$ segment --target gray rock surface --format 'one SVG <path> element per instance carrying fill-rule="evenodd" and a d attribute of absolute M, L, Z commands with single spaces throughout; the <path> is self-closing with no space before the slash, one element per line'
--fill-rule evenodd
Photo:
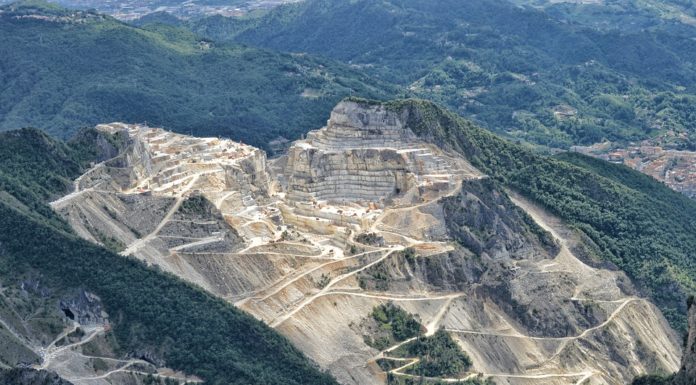
<path fill-rule="evenodd" d="M 682 362 L 681 368 L 675 379 L 675 385 L 696 385 L 696 304 L 694 304 L 692 299 L 689 309 L 688 321 L 689 325 L 689 332 L 686 340 L 686 344 Z"/>

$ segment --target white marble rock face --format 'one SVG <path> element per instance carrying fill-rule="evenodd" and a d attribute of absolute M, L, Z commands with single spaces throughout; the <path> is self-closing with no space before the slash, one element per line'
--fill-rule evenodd
<path fill-rule="evenodd" d="M 452 182 L 452 171 L 456 166 L 448 159 L 433 153 L 438 151 L 422 141 L 409 129 L 404 126 L 399 115 L 380 106 L 365 108 L 353 102 L 342 102 L 332 112 L 326 127 L 317 131 L 310 132 L 305 140 L 296 142 L 289 150 L 285 174 L 288 179 L 288 192 L 290 200 L 365 201 L 381 201 L 407 192 L 428 179 L 431 184 L 444 181 Z"/>

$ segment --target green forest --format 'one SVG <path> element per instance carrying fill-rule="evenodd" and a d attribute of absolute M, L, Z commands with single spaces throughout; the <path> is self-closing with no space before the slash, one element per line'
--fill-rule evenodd
<path fill-rule="evenodd" d="M 420 334 L 423 327 L 412 315 L 393 303 L 389 302 L 374 307 L 371 314 L 371 318 L 377 323 L 377 332 L 375 336 L 365 335 L 364 340 L 366 344 L 380 351 L 384 350 L 398 342 L 400 342 L 416 336 Z"/>
<path fill-rule="evenodd" d="M 607 140 L 618 141 L 638 140 L 671 130 L 687 133 L 695 144 L 696 123 L 696 43 L 693 29 L 686 32 L 671 23 L 656 24 L 651 29 L 603 30 L 582 23 L 582 14 L 570 20 L 559 11 L 557 20 L 537 9 L 517 6 L 505 0 L 439 1 L 394 0 L 376 2 L 368 0 L 349 1 L 310 0 L 277 8 L 262 17 L 238 19 L 217 16 L 188 22 L 190 30 L 214 40 L 238 42 L 288 52 L 306 52 L 350 63 L 369 75 L 407 88 L 410 95 L 435 101 L 489 129 L 512 138 L 558 148 Z M 623 15 L 615 24 L 633 25 L 635 18 L 614 8 L 612 13 L 602 7 L 606 13 Z"/>
<path fill-rule="evenodd" d="M 114 121 L 142 123 L 201 136 L 226 136 L 268 149 L 268 141 L 280 136 L 293 140 L 308 129 L 321 127 L 331 109 L 341 98 L 353 94 L 378 97 L 395 93 L 393 86 L 372 79 L 344 65 L 329 60 L 300 55 L 281 54 L 236 44 L 218 43 L 196 36 L 185 29 L 161 25 L 146 29 L 130 26 L 107 16 L 88 11 L 72 12 L 40 2 L 24 2 L 0 7 L 0 125 L 0 130 L 37 127 L 63 139 L 69 138 L 78 128 Z M 47 19 L 21 17 L 41 15 Z"/>
<path fill-rule="evenodd" d="M 409 358 L 418 358 L 418 362 L 407 369 L 406 373 L 427 377 L 455 377 L 464 374 L 471 367 L 472 363 L 471 359 L 461 349 L 461 348 L 445 330 L 439 330 L 431 336 L 422 335 L 410 342 L 401 346 L 389 354 L 396 357 Z"/>
<path fill-rule="evenodd" d="M 513 139 L 561 148 L 604 140 L 621 141 L 639 140 L 670 131 L 686 134 L 685 148 L 693 149 L 696 142 L 695 42 L 672 24 L 656 26 L 649 30 L 621 31 L 593 29 L 581 22 L 568 23 L 531 8 L 521 8 L 501 0 L 419 2 L 412 0 L 335 2 L 330 0 L 313 0 L 276 8 L 264 14 L 241 18 L 212 17 L 182 21 L 160 12 L 129 24 L 89 11 L 73 12 L 33 0 L 2 7 L 0 53 L 0 131 L 35 126 L 66 139 L 79 128 L 109 121 L 141 122 L 189 134 L 232 137 L 269 150 L 269 141 L 279 137 L 294 139 L 310 129 L 321 127 L 329 111 L 343 96 L 356 95 L 368 98 L 418 97 L 435 101 L 487 128 Z M 45 15 L 49 20 L 21 17 L 31 14 Z"/>

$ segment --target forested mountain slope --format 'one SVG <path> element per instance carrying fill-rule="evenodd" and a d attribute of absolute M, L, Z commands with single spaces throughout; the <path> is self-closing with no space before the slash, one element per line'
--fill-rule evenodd
<path fill-rule="evenodd" d="M 617 30 L 627 32 L 636 32 L 644 30 L 655 30 L 678 34 L 693 34 L 696 27 L 696 4 L 689 0 L 607 0 L 580 2 L 573 1 L 525 0 L 512 0 L 515 4 L 526 5 L 541 9 L 553 17 L 566 22 L 576 23 L 603 30 Z"/>
<path fill-rule="evenodd" d="M 216 40 L 230 40 L 291 52 L 309 52 L 341 60 L 363 69 L 367 73 L 404 85 L 419 96 L 440 102 L 493 130 L 518 138 L 556 147 L 609 140 L 634 140 L 670 130 L 688 133 L 693 144 L 696 73 L 694 66 L 696 47 L 693 34 L 672 34 L 667 30 L 603 31 L 555 19 L 541 10 L 521 7 L 504 0 L 444 1 L 397 0 L 380 2 L 356 1 L 309 0 L 300 4 L 279 7 L 260 19 L 229 19 L 215 17 L 192 22 L 192 30 Z"/>
<path fill-rule="evenodd" d="M 320 126 L 325 115 L 338 100 L 350 94 L 381 96 L 394 90 L 340 64 L 299 55 L 277 54 L 265 50 L 215 43 L 197 37 L 183 29 L 162 26 L 148 30 L 133 27 L 106 16 L 87 11 L 71 11 L 39 2 L 22 2 L 0 7 L 0 116 L 0 130 L 16 129 L 29 126 L 41 128 L 56 136 L 67 138 L 78 128 L 107 121 L 146 122 L 174 130 L 232 137 L 263 146 L 277 136 L 294 138 L 308 128 Z"/>
<path fill-rule="evenodd" d="M 3 309 L 0 313 L 4 331 L 8 324 L 15 325 L 8 330 L 19 339 L 2 337 L 3 349 L 16 343 L 30 347 L 53 338 L 81 316 L 61 309 L 78 293 L 96 297 L 108 316 L 107 340 L 116 361 L 137 358 L 194 375 L 210 384 L 336 384 L 331 377 L 320 372 L 284 338 L 244 313 L 194 287 L 131 258 L 123 257 L 80 239 L 43 203 L 46 198 L 63 192 L 88 161 L 97 159 L 118 143 L 117 138 L 108 139 L 94 132 L 87 132 L 69 144 L 60 143 L 37 130 L 20 130 L 0 134 L 0 180 L 3 186 L 0 195 L 0 279 L 3 289 Z M 13 316 L 26 310 L 12 304 L 23 304 L 27 297 L 32 300 L 26 306 L 45 316 L 44 321 L 34 320 L 32 316 L 19 320 Z M 37 357 L 31 359 L 29 354 L 23 364 L 42 363 Z M 4 366 L 18 363 L 5 362 L 19 357 L 1 356 Z"/>

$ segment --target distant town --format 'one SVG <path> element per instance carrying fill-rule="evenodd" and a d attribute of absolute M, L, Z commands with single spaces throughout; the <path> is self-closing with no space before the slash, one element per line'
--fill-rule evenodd
<path fill-rule="evenodd" d="M 623 146 L 609 142 L 598 143 L 591 146 L 574 146 L 572 150 L 596 157 L 615 163 L 623 164 L 653 177 L 663 182 L 673 189 L 693 198 L 696 198 L 696 152 L 678 145 L 686 140 L 685 134 L 678 134 L 671 131 L 659 137 Z"/>
<path fill-rule="evenodd" d="M 254 11 L 266 10 L 285 3 L 295 2 L 300 0 L 231 0 L 227 1 L 221 0 L 189 0 L 183 1 L 161 0 L 56 0 L 52 1 L 66 7 L 80 9 L 95 9 L 101 13 L 105 13 L 121 20 L 134 20 L 154 12 L 166 12 L 183 19 L 215 15 L 230 16 L 242 16 Z M 9 3 L 9 0 L 0 0 L 0 4 Z"/>

